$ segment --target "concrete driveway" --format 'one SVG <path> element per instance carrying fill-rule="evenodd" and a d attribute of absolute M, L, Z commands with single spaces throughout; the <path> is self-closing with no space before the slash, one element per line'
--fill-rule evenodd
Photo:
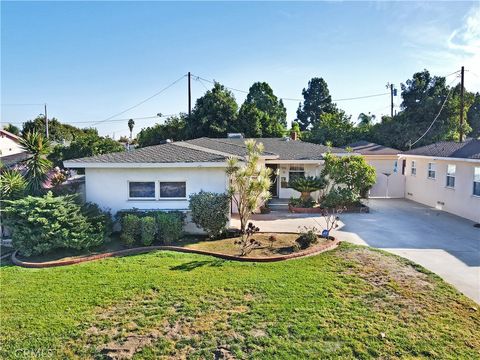
<path fill-rule="evenodd" d="M 473 222 L 406 200 L 390 199 L 368 200 L 371 210 L 370 214 L 344 214 L 340 216 L 342 221 L 335 234 L 337 238 L 357 244 L 371 246 L 385 250 L 409 259 L 423 266 L 441 277 L 478 303 L 480 303 L 480 228 L 473 228 Z M 320 229 L 324 226 L 322 218 L 317 215 L 278 213 L 272 213 L 267 215 L 255 215 L 253 219 L 255 223 L 263 231 L 283 231 L 298 232 L 299 227 L 306 226 L 315 226 Z M 238 219 L 232 219 L 232 226 L 238 226 Z"/>

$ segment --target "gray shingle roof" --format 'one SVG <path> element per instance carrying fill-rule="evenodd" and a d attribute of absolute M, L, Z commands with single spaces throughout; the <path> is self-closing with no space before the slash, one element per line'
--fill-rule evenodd
<path fill-rule="evenodd" d="M 417 155 L 439 157 L 464 158 L 467 159 L 480 159 L 480 140 L 474 139 L 468 139 L 462 143 L 450 141 L 444 141 L 428 145 L 404 152 L 405 155 Z"/>
<path fill-rule="evenodd" d="M 323 154 L 330 150 L 332 153 L 345 153 L 345 149 L 335 148 L 330 148 L 326 146 L 305 142 L 298 140 L 294 141 L 288 138 L 256 138 L 255 141 L 263 144 L 265 148 L 264 155 L 278 155 L 278 160 L 323 160 Z M 233 151 L 238 152 L 234 155 L 245 155 L 245 141 L 248 139 L 232 138 L 223 138 L 219 139 L 209 138 L 201 138 L 188 141 L 206 147 L 214 150 L 226 152 Z"/>
<path fill-rule="evenodd" d="M 225 162 L 228 157 L 207 152 L 175 145 L 172 143 L 168 143 L 136 149 L 126 152 L 120 152 L 70 160 L 66 160 L 66 162 L 73 163 L 164 163 L 187 162 Z"/>
<path fill-rule="evenodd" d="M 388 147 L 374 143 L 362 140 L 362 141 L 355 142 L 346 146 L 352 148 L 352 151 L 359 153 L 363 155 L 396 155 L 402 152 L 401 151 L 393 148 Z"/>

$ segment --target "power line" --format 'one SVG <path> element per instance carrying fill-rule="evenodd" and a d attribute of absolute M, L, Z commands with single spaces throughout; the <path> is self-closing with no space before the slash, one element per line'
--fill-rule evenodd
<path fill-rule="evenodd" d="M 2 103 L 1 106 L 43 106 L 46 104 L 44 103 Z"/>
<path fill-rule="evenodd" d="M 454 87 L 450 87 L 450 88 L 444 101 L 443 102 L 441 107 L 439 111 L 435 117 L 432 122 L 424 133 L 414 142 L 409 144 L 410 149 L 413 146 L 423 138 L 430 130 L 440 115 Z M 447 86 L 449 86 L 457 79 L 455 79 Z"/>
<path fill-rule="evenodd" d="M 179 82 L 181 80 L 187 76 L 186 73 L 179 78 L 159 91 L 145 99 L 134 105 L 126 109 L 107 118 L 96 122 L 92 125 L 97 125 L 106 121 L 110 120 L 115 117 L 123 114 L 141 105 L 162 93 Z"/>

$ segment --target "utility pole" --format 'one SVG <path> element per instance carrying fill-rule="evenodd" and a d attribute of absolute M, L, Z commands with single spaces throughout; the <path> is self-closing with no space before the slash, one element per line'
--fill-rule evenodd
<path fill-rule="evenodd" d="M 387 83 L 386 88 L 389 89 L 390 89 L 391 97 L 391 106 L 390 104 L 391 112 L 391 118 L 393 118 L 394 114 L 394 108 L 393 97 L 397 95 L 396 94 L 397 90 L 395 89 L 393 84 Z"/>
<path fill-rule="evenodd" d="M 46 132 L 46 138 L 48 141 L 49 137 L 49 128 L 47 112 L 47 105 L 45 102 L 44 107 L 45 122 Z"/>
<path fill-rule="evenodd" d="M 188 115 L 190 118 L 191 114 L 191 74 L 192 73 L 188 72 Z"/>
<path fill-rule="evenodd" d="M 464 66 L 462 66 L 461 69 L 461 84 L 460 95 L 461 99 L 460 104 L 460 127 L 459 132 L 460 136 L 459 138 L 460 142 L 463 142 L 463 138 L 464 134 L 463 134 L 464 114 Z"/>

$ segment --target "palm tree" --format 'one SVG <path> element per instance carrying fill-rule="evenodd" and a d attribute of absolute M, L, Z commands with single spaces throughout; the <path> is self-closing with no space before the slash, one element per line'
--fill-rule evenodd
<path fill-rule="evenodd" d="M 130 132 L 130 143 L 132 140 L 132 134 L 135 123 L 133 119 L 129 119 L 128 124 L 128 125 Z"/>
<path fill-rule="evenodd" d="M 49 141 L 43 137 L 41 133 L 35 131 L 26 133 L 20 140 L 20 145 L 29 153 L 29 157 L 24 163 L 27 169 L 25 176 L 27 183 L 27 191 L 32 194 L 37 194 L 41 193 L 43 189 L 43 185 L 47 178 L 48 172 L 53 164 L 46 158 L 51 151 L 51 146 Z"/>
<path fill-rule="evenodd" d="M 288 186 L 301 193 L 300 197 L 303 201 L 307 201 L 311 198 L 310 193 L 315 191 L 324 189 L 328 183 L 324 177 L 297 177 L 290 181 Z"/>

